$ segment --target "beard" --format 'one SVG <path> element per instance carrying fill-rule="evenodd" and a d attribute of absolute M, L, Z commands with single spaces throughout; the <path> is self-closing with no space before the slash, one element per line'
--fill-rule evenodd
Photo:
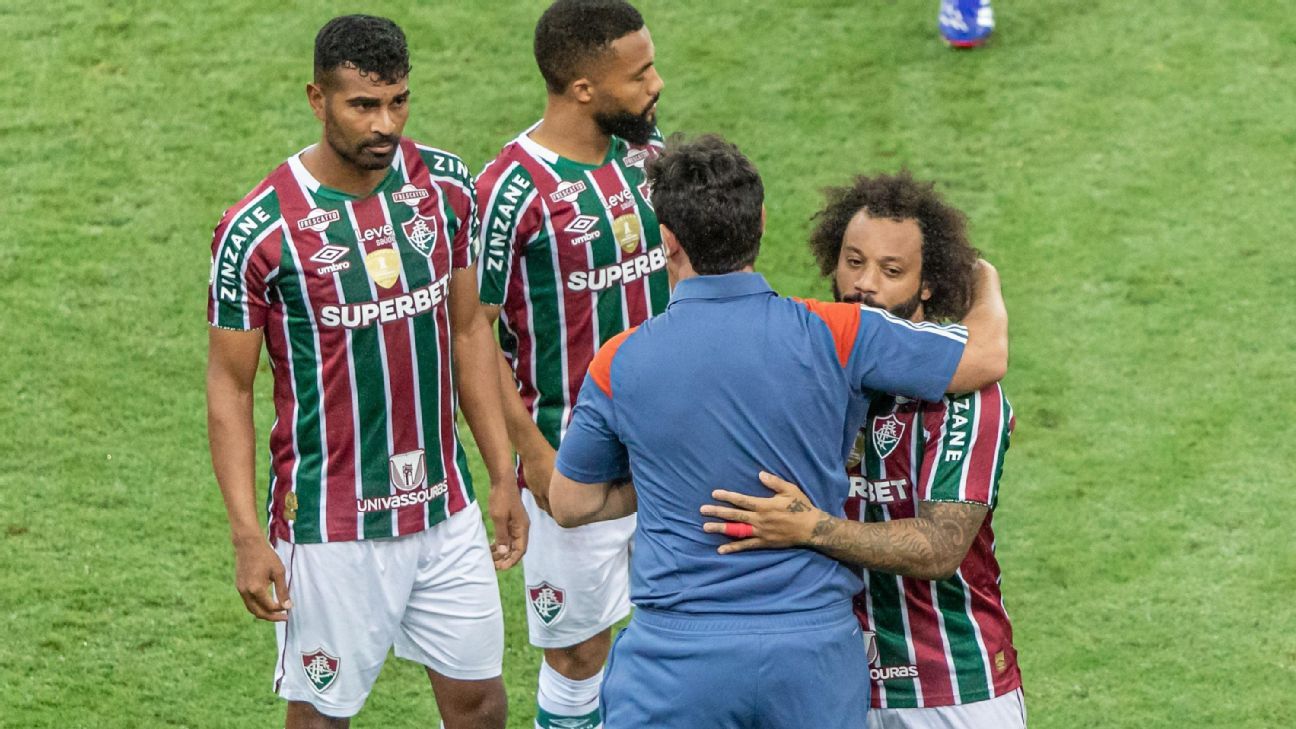
<path fill-rule="evenodd" d="M 399 147 L 399 136 L 379 135 L 366 139 L 359 143 L 352 144 L 339 133 L 335 125 L 329 125 L 325 134 L 325 139 L 333 150 L 343 159 L 357 168 L 371 171 L 384 169 L 390 165 Z M 391 149 L 388 153 L 377 154 L 369 150 L 371 146 L 391 145 Z"/>
<path fill-rule="evenodd" d="M 877 308 L 882 308 L 892 315 L 902 319 L 910 320 L 915 313 L 922 304 L 922 291 L 921 287 L 911 298 L 890 307 L 881 307 L 872 296 L 862 296 L 857 294 L 843 295 L 834 279 L 832 285 L 832 290 L 835 300 L 839 302 L 861 304 Z"/>
<path fill-rule="evenodd" d="M 656 128 L 656 117 L 654 109 L 658 97 L 654 97 L 652 101 L 643 112 L 637 114 L 624 110 L 611 113 L 596 113 L 593 118 L 602 132 L 611 136 L 617 136 L 635 145 L 643 145 L 648 143 Z"/>

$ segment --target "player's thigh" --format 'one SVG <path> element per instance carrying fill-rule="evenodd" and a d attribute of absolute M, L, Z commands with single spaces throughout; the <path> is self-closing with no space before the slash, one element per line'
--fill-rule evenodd
<path fill-rule="evenodd" d="M 281 542 L 276 549 L 286 567 L 289 595 L 293 603 L 286 622 L 276 624 L 278 651 L 275 672 L 275 691 L 284 699 L 309 704 L 328 717 L 349 717 L 360 711 L 391 647 L 404 611 L 404 599 L 412 584 L 415 565 L 411 541 L 402 540 L 364 541 L 297 545 Z"/>
<path fill-rule="evenodd" d="M 537 507 L 529 491 L 523 491 L 522 500 L 532 522 L 528 550 L 523 558 L 529 639 L 533 645 L 543 648 L 566 648 L 583 642 L 607 629 L 629 614 L 629 559 L 635 526 L 635 516 L 568 529 L 558 526 L 551 516 Z"/>
<path fill-rule="evenodd" d="M 1026 729 L 1026 715 L 1022 691 L 1018 689 L 995 698 L 963 705 L 939 707 L 892 709 L 876 709 L 869 713 L 869 729 Z"/>
<path fill-rule="evenodd" d="M 617 637 L 608 660 L 600 696 L 605 729 L 638 729 L 643 726 L 658 729 L 692 729 L 696 727 L 735 729 L 752 726 L 754 704 L 749 676 L 758 656 L 759 636 L 748 635 L 738 641 L 705 633 L 680 633 L 658 629 L 633 620 Z"/>
<path fill-rule="evenodd" d="M 399 657 L 415 661 L 448 678 L 469 681 L 490 679 L 501 675 L 504 637 L 503 616 L 498 585 L 480 512 L 477 508 L 470 506 L 420 535 L 420 558 L 418 570 L 395 641 L 395 652 Z"/>
<path fill-rule="evenodd" d="M 766 729 L 799 729 L 806 726 L 821 729 L 860 729 L 866 726 L 870 695 L 870 681 L 866 647 L 858 622 L 852 614 L 828 624 L 766 634 L 761 637 L 761 659 L 756 665 L 760 699 L 761 728 Z"/>

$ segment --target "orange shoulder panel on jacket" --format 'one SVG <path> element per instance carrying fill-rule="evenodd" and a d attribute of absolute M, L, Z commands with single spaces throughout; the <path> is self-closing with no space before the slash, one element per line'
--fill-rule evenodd
<path fill-rule="evenodd" d="M 827 302 L 794 298 L 793 300 L 803 305 L 825 322 L 833 338 L 840 365 L 845 368 L 854 347 L 860 323 L 860 307 L 856 304 Z"/>
<path fill-rule="evenodd" d="M 612 397 L 610 368 L 616 353 L 627 337 L 639 328 L 635 326 L 625 330 L 608 340 L 598 351 L 591 362 L 588 372 L 591 377 L 603 392 L 610 398 Z"/>

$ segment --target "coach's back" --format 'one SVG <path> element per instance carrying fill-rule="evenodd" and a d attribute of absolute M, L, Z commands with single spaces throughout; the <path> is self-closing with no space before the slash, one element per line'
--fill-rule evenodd
<path fill-rule="evenodd" d="M 677 284 L 666 312 L 611 340 L 598 353 L 583 386 L 570 434 L 559 454 L 558 469 L 575 480 L 590 483 L 633 477 L 640 515 L 632 562 L 631 599 L 637 606 L 689 613 L 776 614 L 817 609 L 848 600 L 861 587 L 857 574 L 833 559 L 807 549 L 755 550 L 722 556 L 715 550 L 729 539 L 702 531 L 699 510 L 717 487 L 767 497 L 756 475 L 764 469 L 800 485 L 818 508 L 840 517 L 848 486 L 843 466 L 850 440 L 863 424 L 871 391 L 897 392 L 927 399 L 939 398 L 957 365 L 964 339 L 960 329 L 916 326 L 864 306 L 797 301 L 776 296 L 760 274 L 743 272 L 689 278 Z"/>

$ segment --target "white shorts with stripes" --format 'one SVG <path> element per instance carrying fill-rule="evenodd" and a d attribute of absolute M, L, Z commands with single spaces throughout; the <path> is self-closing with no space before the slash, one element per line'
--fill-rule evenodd
<path fill-rule="evenodd" d="M 441 523 L 416 534 L 389 539 L 296 545 L 282 541 L 275 547 L 287 569 L 288 591 L 293 604 L 285 623 L 276 623 L 278 651 L 274 689 L 285 700 L 309 703 L 326 716 L 349 717 L 360 711 L 390 650 L 452 679 L 479 680 L 502 675 L 503 619 L 497 581 L 479 508 L 471 505 Z"/>
<path fill-rule="evenodd" d="M 873 709 L 868 712 L 868 729 L 1026 729 L 1026 712 L 1021 688 L 992 699 L 961 705 L 923 708 Z"/>

